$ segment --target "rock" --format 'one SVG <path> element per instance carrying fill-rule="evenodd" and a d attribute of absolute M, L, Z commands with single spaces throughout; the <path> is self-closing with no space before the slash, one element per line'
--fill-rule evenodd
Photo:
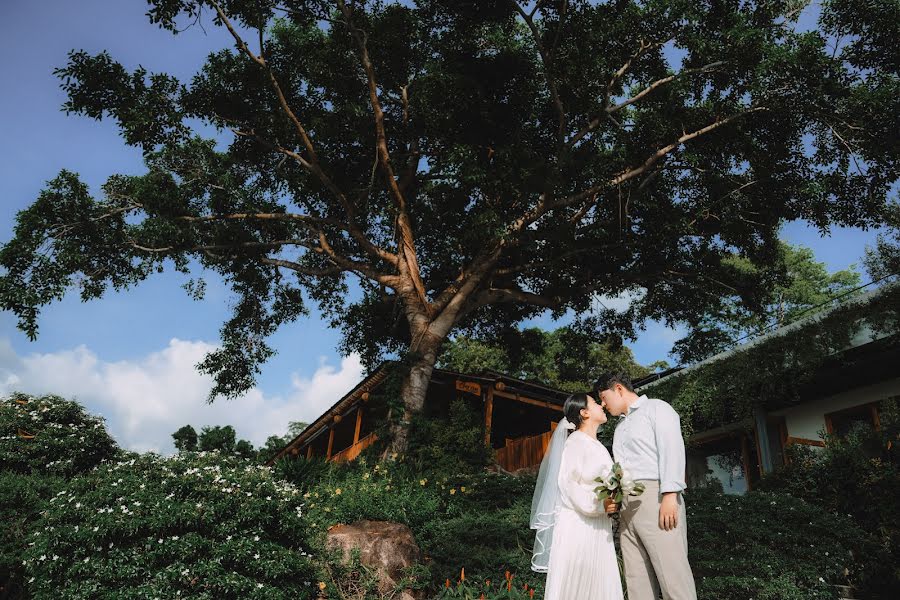
<path fill-rule="evenodd" d="M 363 520 L 349 524 L 338 524 L 329 529 L 326 536 L 326 548 L 331 549 L 341 549 L 345 560 L 349 559 L 352 549 L 359 548 L 360 563 L 377 571 L 379 578 L 379 588 L 382 593 L 386 593 L 393 589 L 401 577 L 403 570 L 419 562 L 423 556 L 415 541 L 412 531 L 405 525 L 391 522 Z M 415 600 L 415 592 L 407 590 L 400 595 L 401 600 Z"/>

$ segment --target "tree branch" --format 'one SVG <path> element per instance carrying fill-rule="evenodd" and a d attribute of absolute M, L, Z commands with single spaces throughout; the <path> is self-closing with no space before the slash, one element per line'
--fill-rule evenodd
<path fill-rule="evenodd" d="M 683 76 L 696 73 L 707 72 L 726 64 L 725 61 L 718 61 L 699 68 L 687 69 L 675 74 L 653 82 L 634 96 L 614 106 L 608 105 L 612 86 L 617 79 L 620 73 L 630 65 L 632 59 L 630 59 L 614 76 L 607 89 L 607 97 L 604 102 L 603 113 L 592 118 L 590 122 L 568 141 L 566 145 L 573 146 L 598 127 L 604 118 L 611 118 L 612 114 L 630 105 L 635 103 L 661 86 Z M 662 44 L 651 44 L 645 48 L 657 47 Z M 640 54 L 635 54 L 632 58 L 636 58 Z"/>
<path fill-rule="evenodd" d="M 475 307 L 483 306 L 491 304 L 511 302 L 522 303 L 552 309 L 556 309 L 560 307 L 562 303 L 561 299 L 557 297 L 542 296 L 516 288 L 494 288 L 492 287 L 480 292 L 475 302 Z"/>
<path fill-rule="evenodd" d="M 704 127 L 690 133 L 685 133 L 674 142 L 658 150 L 637 167 L 624 171 L 609 181 L 602 183 L 560 200 L 550 205 L 546 210 L 551 210 L 575 204 L 606 188 L 623 183 L 642 174 L 652 168 L 658 161 L 683 144 L 729 123 L 741 117 L 759 111 L 768 110 L 764 107 L 753 107 L 742 112 L 731 115 L 723 119 L 719 119 Z"/>
<path fill-rule="evenodd" d="M 238 33 L 217 1 L 211 0 L 219 17 L 228 29 L 238 46 L 251 60 L 265 69 L 283 111 L 294 125 L 311 159 L 307 160 L 299 154 L 275 144 L 268 143 L 283 154 L 292 158 L 304 168 L 316 176 L 339 201 L 343 207 L 347 216 L 350 234 L 370 253 L 396 265 L 397 257 L 379 248 L 370 242 L 356 225 L 355 210 L 346 196 L 325 173 L 319 164 L 318 157 L 311 141 L 305 129 L 288 103 L 279 83 L 267 62 L 262 56 L 255 55 Z M 248 134 L 232 128 L 237 135 L 249 135 L 260 141 L 264 140 L 253 132 Z M 262 52 L 262 38 L 260 42 Z"/>
<path fill-rule="evenodd" d="M 619 110 L 636 102 L 659 87 L 676 79 L 685 75 L 706 72 L 713 70 L 725 64 L 727 61 L 718 61 L 698 68 L 684 70 L 676 74 L 657 80 L 650 84 L 640 92 L 634 96 L 614 106 L 606 108 L 606 112 L 610 114 L 617 112 Z"/>
<path fill-rule="evenodd" d="M 224 11 L 216 0 L 210 0 L 220 18 L 234 39 L 239 48 L 254 62 L 264 68 L 275 91 L 282 109 L 292 122 L 309 154 L 312 163 L 318 163 L 318 158 L 312 143 L 305 129 L 289 105 L 275 76 L 265 59 L 261 56 L 255 55 L 238 33 Z"/>
<path fill-rule="evenodd" d="M 401 236 L 401 254 L 406 264 L 406 270 L 415 289 L 423 310 L 430 314 L 431 308 L 425 290 L 415 249 L 415 241 L 405 196 L 394 173 L 387 144 L 387 138 L 384 123 L 384 115 L 379 98 L 374 66 L 368 53 L 366 34 L 353 24 L 352 11 L 343 0 L 338 0 L 337 4 L 344 17 L 349 31 L 358 46 L 360 60 L 366 75 L 370 102 L 374 115 L 376 134 L 376 144 L 380 163 L 384 173 L 387 186 L 398 205 L 398 217 L 397 222 Z"/>
<path fill-rule="evenodd" d="M 355 224 L 355 212 L 351 204 L 344 195 L 318 167 L 308 162 L 299 154 L 278 144 L 272 142 L 260 136 L 254 131 L 247 132 L 234 128 L 229 129 L 239 136 L 250 137 L 273 150 L 293 159 L 304 168 L 318 175 L 326 186 L 340 201 L 348 217 L 348 221 L 345 228 L 358 243 L 368 252 L 372 255 L 378 257 L 395 266 L 399 260 L 398 256 L 373 244 Z M 325 221 L 320 217 L 316 216 L 314 218 Z"/>
<path fill-rule="evenodd" d="M 285 268 L 301 274 L 317 277 L 322 277 L 337 276 L 344 272 L 344 269 L 337 267 L 329 269 L 314 269 L 306 267 L 295 262 L 282 259 L 278 259 L 268 257 L 260 259 L 262 263 Z"/>
<path fill-rule="evenodd" d="M 564 107 L 559 94 L 558 88 L 553 76 L 553 57 L 546 49 L 542 43 L 540 33 L 533 19 L 534 12 L 526 13 L 517 0 L 509 0 L 529 28 L 539 53 L 553 104 L 558 117 L 557 142 L 558 146 L 561 150 L 565 143 L 566 116 Z M 560 16 L 560 30 L 566 10 L 567 2 L 564 0 Z M 557 35 L 557 42 L 559 35 L 559 29 Z M 537 4 L 534 9 L 537 10 Z"/>

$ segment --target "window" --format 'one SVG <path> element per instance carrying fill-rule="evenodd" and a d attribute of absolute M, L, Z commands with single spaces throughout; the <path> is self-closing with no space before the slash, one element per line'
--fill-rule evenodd
<path fill-rule="evenodd" d="M 693 444 L 686 449 L 686 475 L 688 488 L 705 487 L 711 485 L 720 485 L 726 494 L 742 494 L 750 490 L 758 478 L 758 466 L 755 459 L 757 455 L 754 441 L 745 432 L 738 432 Z"/>
<path fill-rule="evenodd" d="M 825 415 L 825 419 L 827 432 L 831 435 L 842 437 L 846 436 L 857 424 L 862 424 L 867 425 L 877 430 L 880 428 L 878 409 L 876 403 L 869 403 L 827 414 Z"/>

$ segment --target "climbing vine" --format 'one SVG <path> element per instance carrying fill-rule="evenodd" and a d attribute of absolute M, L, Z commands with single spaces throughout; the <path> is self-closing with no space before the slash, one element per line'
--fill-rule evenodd
<path fill-rule="evenodd" d="M 763 402 L 767 405 L 788 405 L 798 401 L 833 367 L 850 368 L 872 358 L 859 356 L 848 349 L 856 336 L 863 335 L 887 349 L 900 345 L 900 285 L 893 283 L 868 294 L 850 298 L 832 309 L 818 312 L 780 330 L 774 334 L 762 337 L 734 350 L 647 385 L 640 391 L 672 403 L 681 416 L 686 437 L 695 431 L 743 420 L 751 416 L 755 405 Z"/>

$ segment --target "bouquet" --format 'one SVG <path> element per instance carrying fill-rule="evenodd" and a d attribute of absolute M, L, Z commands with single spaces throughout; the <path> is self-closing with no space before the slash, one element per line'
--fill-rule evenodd
<path fill-rule="evenodd" d="M 594 480 L 600 484 L 594 490 L 597 495 L 599 501 L 602 502 L 608 499 L 617 504 L 621 504 L 625 496 L 639 496 L 644 492 L 645 487 L 642 483 L 636 482 L 626 473 L 620 464 L 617 462 L 612 465 L 610 472 L 607 476 L 600 476 Z"/>

